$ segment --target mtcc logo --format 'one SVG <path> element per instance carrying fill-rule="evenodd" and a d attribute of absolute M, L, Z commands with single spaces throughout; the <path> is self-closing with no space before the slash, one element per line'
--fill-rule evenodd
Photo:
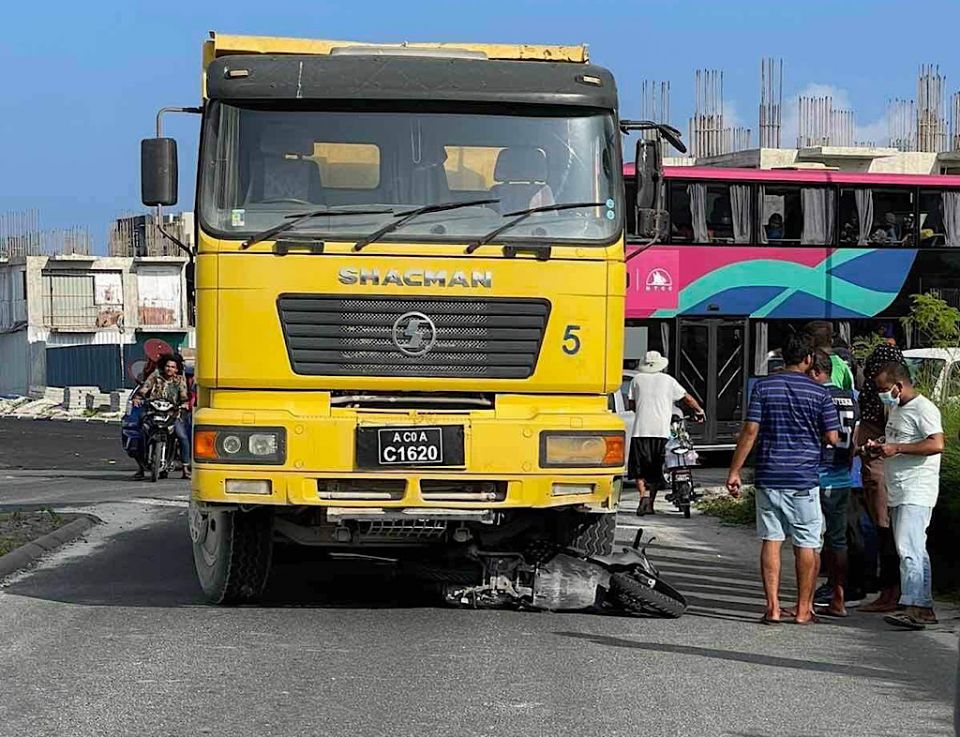
<path fill-rule="evenodd" d="M 650 292 L 670 292 L 673 288 L 673 281 L 669 272 L 665 269 L 661 267 L 655 267 L 648 272 L 645 282 L 645 291 Z"/>
<path fill-rule="evenodd" d="M 399 317 L 393 324 L 392 333 L 392 341 L 401 352 L 410 356 L 421 356 L 429 352 L 436 342 L 436 326 L 430 318 L 419 312 L 407 312 Z"/>

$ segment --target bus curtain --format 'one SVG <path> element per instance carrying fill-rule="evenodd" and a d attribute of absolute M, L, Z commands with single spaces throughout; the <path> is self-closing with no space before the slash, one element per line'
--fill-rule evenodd
<path fill-rule="evenodd" d="M 749 185 L 730 185 L 730 193 L 734 239 L 735 243 L 750 243 L 751 219 L 751 195 Z"/>
<path fill-rule="evenodd" d="M 803 228 L 801 236 L 801 245 L 822 245 L 832 242 L 835 220 L 834 193 L 824 188 L 801 188 L 801 200 L 803 216 Z"/>
<path fill-rule="evenodd" d="M 694 242 L 699 243 L 710 243 L 710 236 L 708 230 L 706 218 L 706 185 L 701 183 L 689 184 L 687 189 L 690 203 L 691 219 L 692 226 L 694 233 Z"/>
<path fill-rule="evenodd" d="M 870 232 L 873 222 L 873 204 L 872 191 L 868 189 L 857 189 L 854 192 L 859 222 L 858 225 L 858 246 L 866 246 L 870 237 Z"/>
<path fill-rule="evenodd" d="M 943 192 L 944 227 L 945 235 L 945 246 L 956 247 L 960 246 L 960 192 Z"/>

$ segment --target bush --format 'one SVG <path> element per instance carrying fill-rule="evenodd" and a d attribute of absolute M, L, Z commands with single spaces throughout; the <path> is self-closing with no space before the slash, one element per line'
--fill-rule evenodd
<path fill-rule="evenodd" d="M 726 524 L 745 525 L 755 525 L 756 506 L 755 493 L 754 487 L 745 487 L 740 498 L 736 499 L 727 494 L 702 498 L 696 505 L 699 510 L 707 515 L 716 517 Z"/>

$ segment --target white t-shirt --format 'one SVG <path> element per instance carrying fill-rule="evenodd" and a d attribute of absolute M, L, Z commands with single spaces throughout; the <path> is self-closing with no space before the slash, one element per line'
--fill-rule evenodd
<path fill-rule="evenodd" d="M 635 404 L 635 418 L 632 431 L 632 437 L 670 438 L 670 425 L 675 403 L 686 395 L 684 388 L 672 377 L 664 373 L 639 373 L 632 380 L 629 391 L 629 397 Z"/>
<path fill-rule="evenodd" d="M 890 507 L 907 504 L 935 507 L 938 495 L 941 454 L 926 456 L 899 454 L 884 460 L 884 471 L 888 494 L 888 503 Z M 887 421 L 885 438 L 887 443 L 914 443 L 922 441 L 932 435 L 943 432 L 940 412 L 934 403 L 925 397 L 919 395 L 908 403 L 891 408 Z"/>

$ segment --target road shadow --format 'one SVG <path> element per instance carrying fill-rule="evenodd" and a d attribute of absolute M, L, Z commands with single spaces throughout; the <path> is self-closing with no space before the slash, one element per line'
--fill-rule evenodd
<path fill-rule="evenodd" d="M 196 578 L 185 509 L 159 510 L 156 523 L 112 536 L 103 544 L 85 555 L 69 559 L 57 566 L 39 569 L 4 589 L 9 594 L 87 606 L 166 607 L 202 606 L 207 604 Z M 268 585 L 259 607 L 380 608 L 442 606 L 436 587 L 399 575 L 395 565 L 361 559 L 332 559 L 312 549 L 277 545 Z"/>

